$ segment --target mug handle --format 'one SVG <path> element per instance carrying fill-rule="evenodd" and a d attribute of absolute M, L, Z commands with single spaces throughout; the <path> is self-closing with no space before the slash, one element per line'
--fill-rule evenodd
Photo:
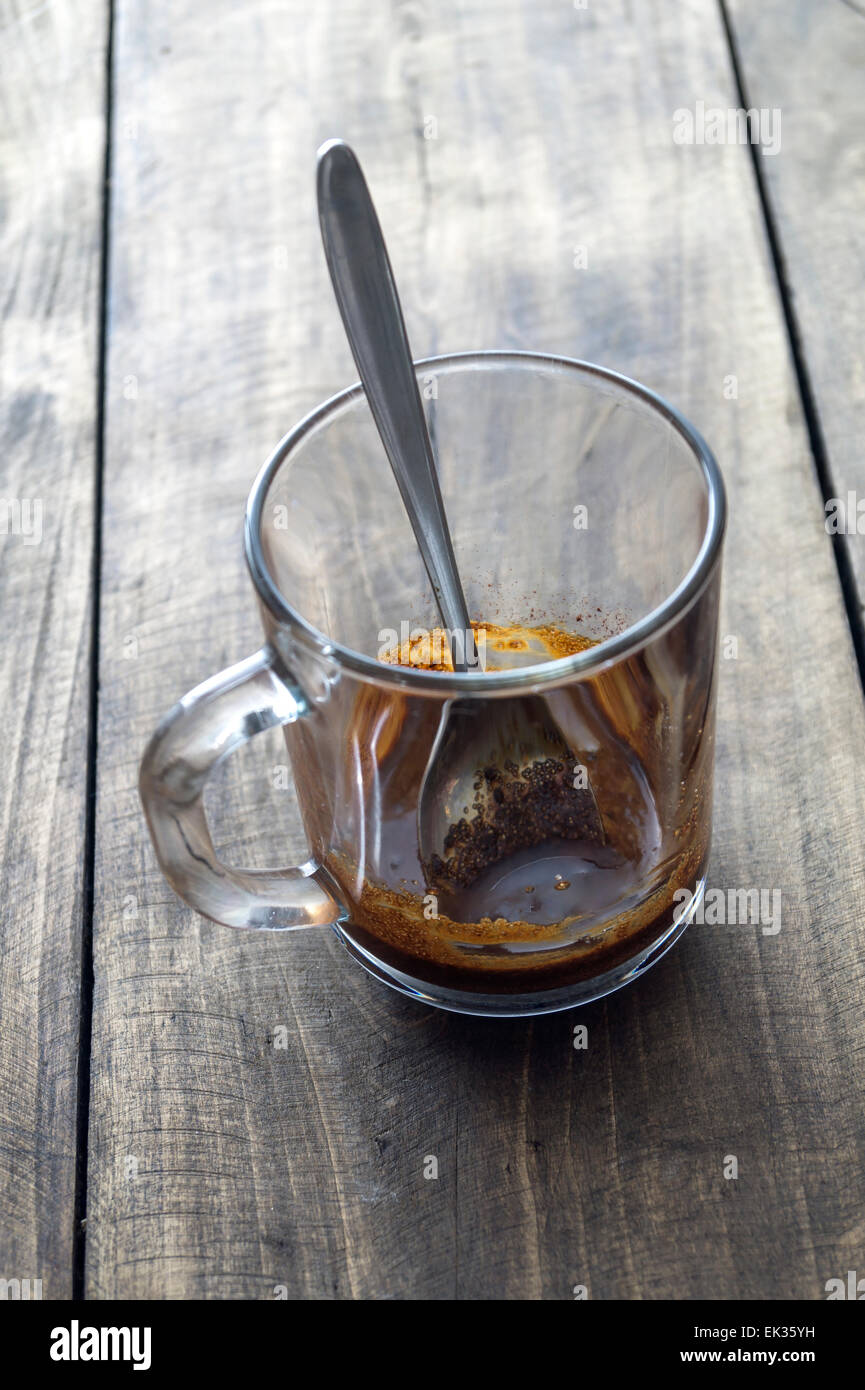
<path fill-rule="evenodd" d="M 201 915 L 231 927 L 277 930 L 330 925 L 346 916 L 345 910 L 315 877 L 316 864 L 273 870 L 236 870 L 222 863 L 217 857 L 206 820 L 203 799 L 205 783 L 218 762 L 258 733 L 309 715 L 312 711 L 299 686 L 286 683 L 276 669 L 277 656 L 270 645 L 197 686 L 176 704 L 156 730 L 143 756 L 139 780 L 140 794 L 159 864 L 174 891 Z"/>

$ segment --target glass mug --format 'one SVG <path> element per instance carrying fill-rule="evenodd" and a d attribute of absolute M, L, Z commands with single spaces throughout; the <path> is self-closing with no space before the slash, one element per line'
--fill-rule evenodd
<path fill-rule="evenodd" d="M 673 408 L 642 386 L 598 366 L 540 354 L 490 351 L 433 358 L 415 364 L 470 616 L 493 623 L 551 624 L 594 639 L 594 645 L 562 659 L 505 671 L 448 672 L 388 665 L 378 658 L 411 630 L 440 623 L 427 577 L 362 389 L 356 384 L 316 409 L 281 441 L 252 488 L 246 518 L 246 558 L 261 605 L 266 641 L 261 651 L 200 685 L 178 703 L 155 732 L 141 764 L 141 795 L 160 866 L 176 892 L 202 915 L 229 926 L 270 929 L 331 927 L 354 958 L 380 981 L 433 1006 L 480 1015 L 540 1014 L 594 1000 L 634 979 L 661 956 L 685 929 L 702 899 L 710 843 L 719 586 L 726 499 L 718 467 L 702 438 Z M 310 856 L 305 865 L 269 871 L 234 870 L 217 859 L 203 811 L 204 783 L 217 762 L 260 730 L 283 725 Z M 418 816 L 428 767 L 465 719 L 477 734 L 476 805 L 448 806 L 449 768 L 438 761 L 435 814 L 450 820 L 453 844 L 506 792 L 519 801 L 509 845 L 488 836 L 478 864 L 463 873 L 461 893 L 443 894 L 419 846 Z M 528 772 L 506 756 L 488 767 L 496 731 L 529 723 L 549 741 L 536 796 Z M 573 795 L 591 796 L 589 827 L 571 814 Z M 463 737 L 462 762 L 475 756 Z"/>

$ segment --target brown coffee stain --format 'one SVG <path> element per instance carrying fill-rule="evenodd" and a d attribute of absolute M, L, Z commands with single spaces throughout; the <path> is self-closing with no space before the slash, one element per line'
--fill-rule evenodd
<path fill-rule="evenodd" d="M 442 702 L 381 685 L 359 682 L 344 695 L 351 700 L 346 742 L 338 748 L 325 739 L 319 749 L 313 723 L 303 724 L 295 776 L 319 789 L 306 798 L 309 838 L 351 912 L 341 931 L 362 950 L 414 978 L 466 990 L 518 991 L 546 989 L 593 977 L 638 954 L 670 930 L 679 888 L 693 889 L 706 868 L 710 833 L 713 720 L 704 728 L 707 681 L 704 665 L 709 659 L 684 627 L 658 640 L 650 665 L 641 652 L 580 682 L 567 682 L 544 697 L 570 750 L 586 749 L 589 779 L 603 816 L 603 837 L 589 835 L 558 791 L 573 784 L 571 764 L 501 771 L 525 784 L 527 806 L 517 806 L 517 790 L 479 766 L 478 784 L 507 822 L 492 829 L 515 827 L 514 848 L 518 865 L 506 905 L 498 887 L 487 893 L 485 873 L 473 884 L 467 855 L 454 860 L 450 887 L 472 901 L 437 889 L 418 861 L 416 817 L 420 788 L 441 715 Z M 495 652 L 539 651 L 538 661 L 561 659 L 596 645 L 593 639 L 548 623 L 531 626 L 475 622 L 472 628 L 485 634 L 487 671 L 496 671 Z M 453 669 L 445 630 L 417 633 L 382 656 L 384 664 L 447 672 Z M 685 709 L 680 757 L 687 781 L 670 779 L 668 720 L 674 699 Z M 367 818 L 376 835 L 358 861 L 356 831 L 335 837 L 334 825 L 358 826 Z M 639 787 L 648 788 L 664 829 L 655 845 Z M 540 822 L 548 802 L 557 809 L 549 844 L 540 843 Z M 499 834 L 489 861 L 511 864 L 497 852 L 508 838 Z M 479 810 L 472 804 L 454 810 L 473 823 Z M 321 797 L 322 784 L 340 788 L 334 800 Z M 452 849 L 464 832 L 455 814 Z M 320 772 L 330 758 L 337 775 Z M 355 821 L 345 818 L 348 796 Z M 539 910 L 553 901 L 560 911 Z"/>
<path fill-rule="evenodd" d="M 699 836 L 676 864 L 674 877 L 665 881 L 638 906 L 617 914 L 599 927 L 581 931 L 579 914 L 551 924 L 486 917 L 472 923 L 456 922 L 419 895 L 364 883 L 358 917 L 347 932 L 378 953 L 399 969 L 411 971 L 410 961 L 421 961 L 443 972 L 442 979 L 453 986 L 468 988 L 509 988 L 505 977 L 532 978 L 532 988 L 563 985 L 612 968 L 618 961 L 648 946 L 669 928 L 677 905 L 674 892 L 685 883 L 693 887 L 704 870 L 709 844 Z M 490 976 L 498 977 L 498 984 L 484 982 Z"/>
<path fill-rule="evenodd" d="M 496 661 L 497 654 L 534 651 L 538 663 L 568 657 L 597 644 L 595 640 L 579 634 L 566 631 L 550 623 L 531 627 L 518 624 L 504 625 L 478 620 L 470 623 L 477 639 L 483 637 L 486 650 L 486 664 L 484 669 L 488 672 L 511 669 L 507 661 Z M 381 654 L 383 663 L 432 671 L 454 671 L 447 631 L 439 626 L 429 630 L 419 629 L 397 646 Z"/>

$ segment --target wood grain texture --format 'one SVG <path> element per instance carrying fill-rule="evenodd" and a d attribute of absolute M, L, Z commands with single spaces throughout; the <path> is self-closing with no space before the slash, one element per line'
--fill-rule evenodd
<path fill-rule="evenodd" d="M 67 1298 L 71 1294 L 76 1148 L 76 1130 L 91 612 L 104 117 L 106 6 L 59 0 L 47 7 L 0 3 L 0 334 L 0 610 L 3 614 L 0 702 L 4 712 L 4 756 L 0 765 L 0 1154 L 0 1278 L 42 1280 L 43 1298 Z"/>
<path fill-rule="evenodd" d="M 728 0 L 728 11 L 750 106 L 780 111 L 781 145 L 778 155 L 760 156 L 760 164 L 775 220 L 784 269 L 827 457 L 829 496 L 844 502 L 842 530 L 856 579 L 860 613 L 865 602 L 865 464 L 861 443 L 865 430 L 865 357 L 862 346 L 862 322 L 865 311 L 862 270 L 865 230 L 865 136 L 863 132 L 863 83 L 865 79 L 865 8 L 854 0 L 777 0 L 756 6 Z M 855 497 L 853 509 L 847 504 L 850 491 Z"/>
<path fill-rule="evenodd" d="M 863 707 L 747 150 L 674 145 L 673 112 L 694 102 L 737 105 L 724 31 L 715 4 L 571 6 L 556 2 L 244 5 L 213 0 L 204 43 L 198 5 L 119 1 L 101 675 L 94 1033 L 86 1280 L 90 1297 L 322 1298 L 569 1299 L 579 1283 L 595 1298 L 823 1297 L 825 1280 L 861 1263 L 863 1238 L 862 956 L 860 938 Z M 258 616 L 239 553 L 243 499 L 261 459 L 303 411 L 354 376 L 320 253 L 313 197 L 313 151 L 334 133 L 352 140 L 364 162 L 390 245 L 415 355 L 478 346 L 537 348 L 591 358 L 641 378 L 679 404 L 711 440 L 730 485 L 724 629 L 739 645 L 722 670 L 713 886 L 781 890 L 782 929 L 696 927 L 642 983 L 586 1010 L 531 1022 L 474 1021 L 425 1010 L 369 981 L 326 932 L 260 938 L 204 924 L 174 899 L 158 872 L 136 799 L 136 761 L 156 721 L 182 691 L 259 644 Z M 298 825 L 270 773 L 283 752 L 277 738 L 233 760 L 219 789 L 218 831 L 236 863 L 296 859 Z M 588 1051 L 572 1047 L 575 1024 L 589 1026 Z M 423 1179 L 426 1155 L 439 1158 L 438 1180 Z M 739 1157 L 739 1179 L 723 1179 L 728 1154 Z"/>

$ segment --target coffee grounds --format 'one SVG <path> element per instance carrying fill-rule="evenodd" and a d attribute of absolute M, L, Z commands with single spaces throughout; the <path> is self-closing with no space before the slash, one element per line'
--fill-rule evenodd
<path fill-rule="evenodd" d="M 510 762 L 501 770 L 493 766 L 485 768 L 474 785 L 473 817 L 461 819 L 450 827 L 444 841 L 445 858 L 434 855 L 430 866 L 436 881 L 467 889 L 485 869 L 516 851 L 536 846 L 554 837 L 603 843 L 604 837 L 594 799 L 589 789 L 573 787 L 572 766 L 551 758 L 520 768 Z"/>
<path fill-rule="evenodd" d="M 592 791 L 573 786 L 573 761 L 549 757 L 521 767 L 511 761 L 479 769 L 474 786 L 473 813 L 450 825 L 443 844 L 444 856 L 434 855 L 425 867 L 431 880 L 444 890 L 468 889 L 487 868 L 517 851 L 535 847 L 551 839 L 584 840 L 603 845 L 605 836 Z M 497 651 L 536 651 L 538 661 L 564 658 L 594 645 L 596 640 L 547 624 L 532 627 L 472 621 L 474 631 L 485 636 L 488 672 L 495 671 Z M 425 669 L 453 670 L 445 630 L 437 628 L 429 632 L 418 628 L 415 635 L 381 656 L 385 662 Z M 553 735 L 553 741 L 568 755 L 560 737 Z"/>

